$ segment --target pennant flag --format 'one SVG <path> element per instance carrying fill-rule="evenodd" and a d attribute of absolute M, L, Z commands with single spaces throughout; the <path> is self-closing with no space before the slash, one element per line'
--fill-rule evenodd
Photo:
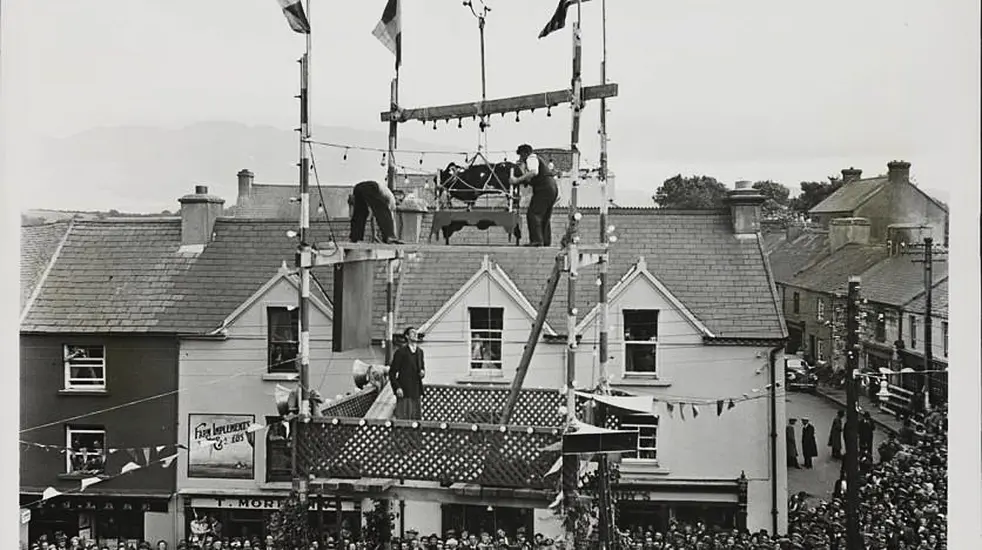
<path fill-rule="evenodd" d="M 693 416 L 693 418 L 697 418 L 699 414 L 699 411 L 696 405 L 692 403 L 691 407 Z"/>
<path fill-rule="evenodd" d="M 127 451 L 129 455 L 132 460 L 132 462 L 139 463 L 140 457 L 136 449 L 127 449 Z"/>
<path fill-rule="evenodd" d="M 118 452 L 121 449 L 115 448 L 109 448 L 108 451 L 108 455 L 111 456 Z"/>
<path fill-rule="evenodd" d="M 735 403 L 733 399 L 731 398 L 728 403 L 727 408 L 727 410 L 733 409 L 735 407 Z"/>
<path fill-rule="evenodd" d="M 685 421 L 685 407 L 686 403 L 682 402 L 679 402 L 679 406 L 680 418 Z"/>
<path fill-rule="evenodd" d="M 253 433 L 261 430 L 264 429 L 264 426 L 258 423 L 253 422 L 246 430 L 249 433 Z"/>
<path fill-rule="evenodd" d="M 549 509 L 553 509 L 559 506 L 564 498 L 564 494 L 561 490 L 557 495 L 557 496 L 554 500 L 548 507 Z"/>
<path fill-rule="evenodd" d="M 148 447 L 142 449 L 143 453 L 144 460 L 144 464 L 149 464 L 150 460 L 150 448 Z"/>
<path fill-rule="evenodd" d="M 559 0 L 555 13 L 540 33 L 539 38 L 543 38 L 549 34 L 565 27 L 567 14 L 569 7 L 576 5 L 577 0 Z M 589 0 L 581 0 L 585 2 Z"/>
<path fill-rule="evenodd" d="M 173 455 L 166 457 L 161 460 L 161 463 L 163 468 L 167 468 L 171 465 L 178 455 L 177 453 L 173 454 Z"/>
<path fill-rule="evenodd" d="M 163 445 L 157 445 L 155 449 L 158 454 L 162 452 L 162 450 L 166 447 Z"/>
<path fill-rule="evenodd" d="M 278 0 L 283 10 L 283 12 L 292 30 L 298 33 L 305 34 L 310 34 L 310 25 L 308 21 L 302 5 L 301 0 Z"/>
<path fill-rule="evenodd" d="M 43 491 L 42 496 L 42 501 L 51 499 L 56 497 L 62 494 L 61 492 L 56 489 L 52 487 L 48 487 Z"/>
<path fill-rule="evenodd" d="M 546 477 L 554 474 L 560 471 L 562 464 L 562 458 L 558 458 L 555 462 L 550 468 L 543 476 Z"/>
<path fill-rule="evenodd" d="M 723 400 L 717 400 L 716 403 L 717 416 L 721 416 L 722 412 L 723 412 L 724 402 Z"/>
<path fill-rule="evenodd" d="M 397 68 L 401 66 L 401 59 L 402 55 L 401 46 L 401 6 L 399 0 L 387 0 L 382 16 L 372 33 L 379 41 L 395 55 L 396 59 L 395 63 Z"/>
<path fill-rule="evenodd" d="M 674 409 L 674 404 L 670 402 L 666 402 L 666 408 L 670 417 L 674 416 L 673 415 Z"/>
<path fill-rule="evenodd" d="M 140 468 L 141 467 L 137 464 L 133 462 L 129 462 L 123 466 L 121 470 L 121 474 L 124 474 L 129 472 Z"/>
<path fill-rule="evenodd" d="M 95 484 L 103 480 L 98 477 L 89 477 L 81 480 L 81 486 L 80 491 L 84 491 L 88 487 Z"/>

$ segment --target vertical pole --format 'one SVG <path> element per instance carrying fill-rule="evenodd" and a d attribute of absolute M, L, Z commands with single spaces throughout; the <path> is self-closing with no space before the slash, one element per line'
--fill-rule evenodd
<path fill-rule="evenodd" d="M 577 323 L 576 292 L 579 256 L 577 244 L 579 240 L 578 227 L 580 215 L 577 210 L 580 162 L 579 144 L 579 125 L 582 106 L 581 87 L 581 31 L 582 11 L 581 0 L 577 0 L 577 18 L 573 25 L 572 97 L 571 102 L 572 110 L 571 133 L 572 171 L 567 256 L 569 275 L 568 281 L 567 350 L 566 378 L 565 382 L 566 392 L 567 423 L 571 426 L 576 419 L 575 376 L 575 363 L 577 342 L 576 327 Z M 568 514 L 577 502 L 579 459 L 577 455 L 563 455 L 562 479 L 565 508 Z M 576 549 L 576 526 L 567 521 L 566 540 L 566 549 Z"/>
<path fill-rule="evenodd" d="M 599 358 L 600 392 L 605 395 L 610 393 L 608 368 L 609 352 L 608 346 L 609 330 L 608 275 L 608 256 L 605 250 L 599 264 Z M 600 522 L 600 546 L 605 550 L 615 544 L 612 538 L 614 518 L 613 504 L 610 494 L 609 478 L 610 470 L 608 455 L 602 454 L 599 459 L 598 468 L 599 472 Z M 599 179 L 601 194 L 601 199 L 599 211 L 600 243 L 605 246 L 609 244 L 608 219 L 607 153 L 606 114 L 606 97 L 600 100 L 600 162 Z M 606 0 L 602 0 L 602 42 L 601 83 L 606 85 Z M 607 407 L 600 407 L 602 420 L 606 418 Z"/>
<path fill-rule="evenodd" d="M 394 305 L 395 301 L 394 290 L 394 278 L 395 260 L 386 260 L 386 310 L 385 361 L 385 365 L 391 365 L 391 361 L 394 353 L 394 334 L 395 330 L 394 317 Z"/>
<path fill-rule="evenodd" d="M 846 383 L 847 396 L 846 439 L 846 505 L 847 549 L 852 550 L 860 550 L 864 547 L 860 532 L 858 512 L 859 504 L 859 493 L 858 442 L 857 437 L 858 433 L 857 392 L 855 375 L 858 362 L 859 347 L 859 301 L 860 277 L 850 276 L 848 282 L 847 327 L 847 360 Z"/>
<path fill-rule="evenodd" d="M 933 274 L 933 237 L 925 237 L 924 242 L 924 278 L 925 290 L 924 339 L 925 350 L 924 355 L 924 410 L 929 411 L 931 404 L 930 394 L 931 390 L 931 382 L 933 366 L 933 348 L 932 312 L 933 300 L 932 292 Z"/>
<path fill-rule="evenodd" d="M 390 110 L 393 115 L 390 119 L 389 126 L 387 161 L 387 186 L 391 191 L 395 191 L 396 169 L 396 165 L 394 159 L 394 154 L 397 148 L 398 123 L 395 114 L 398 109 L 398 96 L 399 68 L 398 59 L 395 68 L 395 75 L 390 84 Z"/>

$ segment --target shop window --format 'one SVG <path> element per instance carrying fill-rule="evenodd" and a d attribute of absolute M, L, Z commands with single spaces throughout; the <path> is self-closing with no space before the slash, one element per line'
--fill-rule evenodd
<path fill-rule="evenodd" d="M 105 346 L 90 346 L 64 345 L 64 362 L 65 382 L 64 388 L 68 390 L 106 390 L 106 373 Z"/>
<path fill-rule="evenodd" d="M 632 310 L 624 309 L 623 314 L 623 335 L 625 351 L 625 373 L 656 374 L 656 356 L 658 341 L 658 330 L 659 310 Z"/>
<path fill-rule="evenodd" d="M 268 372 L 273 373 L 291 373 L 298 372 L 297 360 L 299 353 L 299 308 L 275 307 L 267 307 L 268 329 Z"/>
<path fill-rule="evenodd" d="M 66 430 L 67 441 L 66 448 L 67 473 L 74 474 L 97 475 L 104 473 L 106 455 L 105 451 L 106 433 L 104 429 L 93 427 L 80 427 L 68 426 Z"/>
<path fill-rule="evenodd" d="M 503 308 L 495 307 L 470 307 L 469 309 L 471 359 L 470 368 L 483 373 L 492 373 L 501 374 L 502 362 Z"/>

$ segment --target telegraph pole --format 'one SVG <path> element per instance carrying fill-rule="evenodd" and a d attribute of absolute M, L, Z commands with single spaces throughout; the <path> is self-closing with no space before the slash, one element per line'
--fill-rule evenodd
<path fill-rule="evenodd" d="M 924 410 L 929 412 L 931 405 L 931 382 L 933 366 L 933 343 L 932 314 L 933 298 L 932 294 L 933 280 L 933 237 L 925 237 L 924 242 L 924 278 L 925 292 L 924 333 L 924 377 L 923 381 L 924 393 Z"/>
<path fill-rule="evenodd" d="M 858 512 L 859 504 L 858 429 L 856 374 L 858 365 L 859 351 L 859 305 L 860 277 L 850 276 L 848 282 L 847 323 L 847 343 L 846 347 L 847 369 L 846 374 L 847 408 L 845 437 L 846 451 L 846 481 L 847 549 L 852 550 L 862 550 L 864 546 L 860 531 Z"/>

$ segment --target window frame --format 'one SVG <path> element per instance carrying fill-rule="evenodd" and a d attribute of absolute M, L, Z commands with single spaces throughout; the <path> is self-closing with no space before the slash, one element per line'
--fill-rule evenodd
<path fill-rule="evenodd" d="M 287 434 L 287 428 L 282 425 L 282 418 L 269 416 L 266 419 L 267 427 L 265 441 L 265 478 L 267 483 L 270 482 L 289 481 L 291 477 L 291 473 L 289 468 L 282 472 L 273 473 L 272 463 L 273 455 L 272 449 L 276 447 L 270 443 L 273 437 L 278 435 L 281 430 L 283 435 L 281 444 L 286 453 L 288 459 L 292 450 L 290 449 L 291 441 Z"/>
<path fill-rule="evenodd" d="M 887 315 L 886 310 L 880 309 L 877 313 L 876 322 L 874 328 L 874 339 L 878 342 L 886 342 Z"/>
<path fill-rule="evenodd" d="M 64 381 L 63 389 L 70 391 L 93 391 L 104 392 L 107 388 L 107 351 L 105 345 L 97 345 L 63 344 Z M 72 366 L 77 368 L 81 366 L 88 366 L 95 369 L 101 368 L 102 372 L 101 383 L 89 384 L 83 384 L 73 383 L 73 380 L 84 380 L 81 378 L 72 379 L 71 372 Z M 101 349 L 102 356 L 100 363 L 94 363 L 73 364 L 73 361 L 84 359 L 80 357 L 73 357 L 70 350 L 79 348 L 93 349 L 97 348 Z M 100 380 L 97 378 L 92 378 L 92 380 Z M 93 358 L 84 358 L 90 360 Z"/>
<path fill-rule="evenodd" d="M 105 428 L 96 426 L 65 425 L 66 448 L 65 456 L 66 462 L 66 474 L 71 475 L 80 475 L 99 476 L 105 474 L 106 461 L 108 457 L 107 448 L 107 433 Z M 75 470 L 73 466 L 72 461 L 76 453 L 72 444 L 72 436 L 75 434 L 101 434 L 102 438 L 102 465 L 100 469 L 96 470 Z M 88 456 L 88 453 L 83 453 L 83 456 Z M 92 456 L 98 456 L 94 452 Z"/>
<path fill-rule="evenodd" d="M 623 358 L 623 368 L 624 376 L 637 377 L 648 377 L 657 378 L 659 374 L 659 353 L 658 328 L 660 324 L 661 310 L 650 308 L 621 308 L 620 313 L 621 329 L 620 333 Z M 629 312 L 653 312 L 655 316 L 654 327 L 654 337 L 647 340 L 629 340 L 626 333 L 628 325 L 626 316 Z M 629 365 L 633 365 L 633 361 L 629 359 L 629 352 L 630 346 L 646 346 L 653 349 L 653 371 L 645 371 L 629 370 Z"/>
<path fill-rule="evenodd" d="M 797 291 L 793 292 L 792 302 L 793 302 L 792 306 L 794 314 L 800 314 L 800 293 Z"/>
<path fill-rule="evenodd" d="M 825 339 L 816 339 L 816 348 L 815 352 L 816 360 L 821 361 L 826 361 Z"/>
<path fill-rule="evenodd" d="M 267 347 L 266 352 L 267 374 L 299 374 L 299 346 L 300 329 L 299 322 L 299 308 L 294 306 L 267 304 L 265 308 L 267 329 L 266 340 Z M 291 328 L 295 330 L 296 340 L 274 340 L 274 331 L 273 314 L 275 312 L 285 311 L 290 317 Z M 274 345 L 293 344 L 297 352 L 292 363 L 284 362 L 280 364 L 273 362 Z"/>
<path fill-rule="evenodd" d="M 912 350 L 917 348 L 917 317 L 914 315 L 910 315 L 908 319 L 908 334 Z"/>
<path fill-rule="evenodd" d="M 468 371 L 472 375 L 491 377 L 503 377 L 504 365 L 504 318 L 505 308 L 498 306 L 467 306 L 467 315 L 468 334 L 467 341 Z M 497 340 L 499 347 L 498 359 L 474 359 L 474 345 L 479 342 L 493 343 Z M 494 326 L 494 321 L 500 320 L 500 329 L 488 328 L 474 328 L 474 316 L 477 311 L 487 312 L 488 323 L 489 327 Z M 475 367 L 475 365 L 489 365 L 497 365 L 497 368 L 492 367 Z M 487 336 L 475 335 L 484 332 Z M 493 337 L 497 332 L 497 338 Z"/>
<path fill-rule="evenodd" d="M 636 450 L 633 457 L 629 452 L 622 456 L 624 460 L 641 463 L 658 463 L 658 434 L 660 426 L 660 419 L 659 415 L 641 414 L 624 415 L 620 422 L 620 429 L 630 431 L 637 428 L 638 433 L 636 446 Z M 642 435 L 641 429 L 653 429 L 655 434 L 648 436 Z M 642 438 L 652 440 L 653 447 L 642 446 Z M 652 453 L 653 456 L 640 457 L 643 451 Z"/>
<path fill-rule="evenodd" d="M 821 321 L 825 321 L 825 303 L 823 297 L 817 297 L 816 300 L 816 312 L 817 320 Z"/>
<path fill-rule="evenodd" d="M 941 326 L 943 346 L 943 356 L 948 358 L 949 348 L 949 326 L 948 321 L 941 321 Z"/>

